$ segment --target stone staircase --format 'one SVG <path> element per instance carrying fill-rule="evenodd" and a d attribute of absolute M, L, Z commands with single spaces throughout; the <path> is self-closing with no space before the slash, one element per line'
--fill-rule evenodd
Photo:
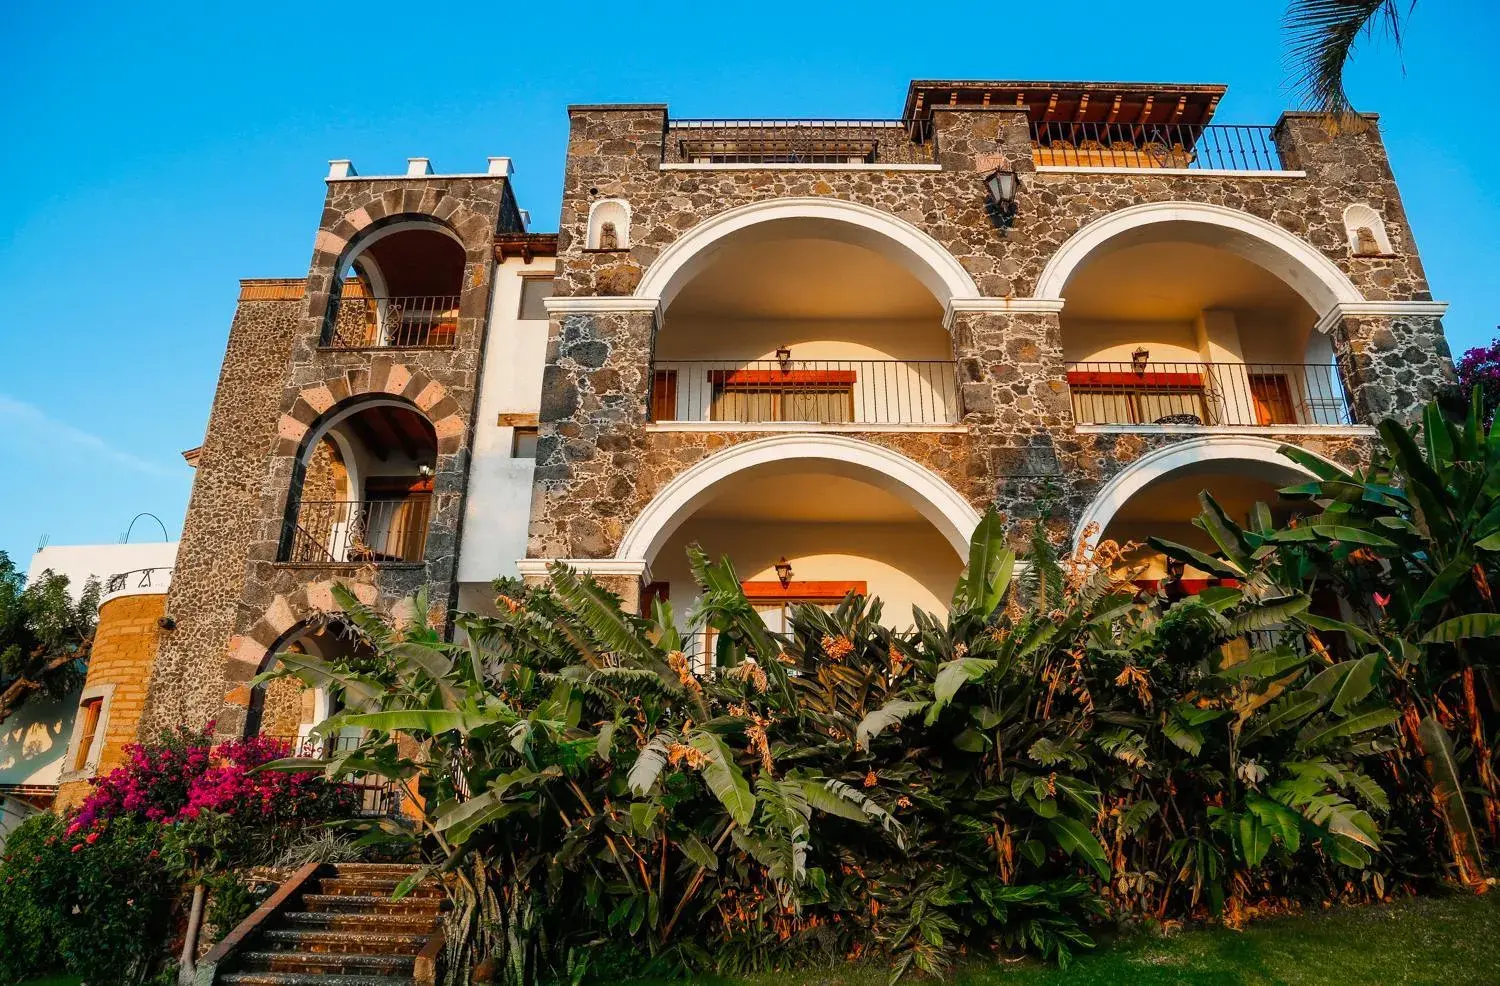
<path fill-rule="evenodd" d="M 212 983 L 240 986 L 415 986 L 432 978 L 435 936 L 444 899 L 442 887 L 430 880 L 396 902 L 390 898 L 397 885 L 414 871 L 413 866 L 390 864 L 329 864 L 300 874 L 221 944 L 223 955 L 216 956 Z"/>

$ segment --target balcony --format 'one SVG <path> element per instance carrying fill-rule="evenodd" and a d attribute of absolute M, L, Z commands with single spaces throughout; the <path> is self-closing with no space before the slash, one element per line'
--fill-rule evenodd
<path fill-rule="evenodd" d="M 100 604 L 121 596 L 165 594 L 170 587 L 174 569 L 170 566 L 158 566 L 111 574 L 105 582 L 100 598 Z"/>
<path fill-rule="evenodd" d="M 400 498 L 302 502 L 281 560 L 293 564 L 319 565 L 334 564 L 416 564 L 423 563 L 431 503 L 429 495 L 416 494 Z"/>
<path fill-rule="evenodd" d="M 658 361 L 653 368 L 651 409 L 654 422 L 694 422 L 717 425 L 884 426 L 953 426 L 960 420 L 956 367 L 952 361 L 874 360 L 788 360 L 696 360 Z"/>
<path fill-rule="evenodd" d="M 1049 121 L 1032 123 L 1033 162 L 1039 167 L 1078 169 L 1165 169 L 1198 171 L 1285 172 L 1271 126 L 1252 126 L 1188 124 L 1143 124 Z"/>
<path fill-rule="evenodd" d="M 812 165 L 934 165 L 936 158 L 931 121 L 921 120 L 679 120 L 668 123 L 663 151 L 664 165 L 756 165 L 779 166 Z"/>
<path fill-rule="evenodd" d="M 1083 425 L 1144 425 L 1290 427 L 1345 425 L 1353 423 L 1340 381 L 1333 364 L 1279 363 L 1273 364 L 1170 362 L 1069 362 L 1067 373 L 1076 423 Z"/>
<path fill-rule="evenodd" d="M 324 348 L 337 349 L 389 348 L 452 348 L 456 343 L 460 298 L 455 295 L 376 297 L 365 295 L 357 282 L 346 282 L 342 296 L 330 302 L 327 326 L 322 343 Z"/>

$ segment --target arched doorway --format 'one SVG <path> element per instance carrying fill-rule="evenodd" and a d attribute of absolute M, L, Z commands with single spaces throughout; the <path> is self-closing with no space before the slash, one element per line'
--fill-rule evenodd
<path fill-rule="evenodd" d="M 456 340 L 466 256 L 461 240 L 446 226 L 428 218 L 396 217 L 371 229 L 351 246 L 340 263 L 337 292 L 330 303 L 321 344 L 333 348 L 396 347 L 450 347 Z"/>

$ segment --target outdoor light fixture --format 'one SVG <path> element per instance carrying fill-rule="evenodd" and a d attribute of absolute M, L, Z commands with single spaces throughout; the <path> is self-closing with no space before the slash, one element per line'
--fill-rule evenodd
<path fill-rule="evenodd" d="M 782 345 L 775 352 L 776 359 L 782 364 L 782 368 L 785 369 L 787 364 L 791 358 L 791 351 L 789 347 Z"/>
<path fill-rule="evenodd" d="M 419 475 L 425 478 L 431 478 L 434 473 L 432 467 L 426 464 L 419 465 Z"/>
<path fill-rule="evenodd" d="M 783 589 L 788 588 L 793 574 L 793 568 L 784 555 L 773 565 L 779 582 Z"/>
<path fill-rule="evenodd" d="M 1133 370 L 1137 373 L 1144 373 L 1147 367 L 1150 357 L 1150 351 L 1144 347 L 1139 347 L 1131 353 L 1131 359 Z"/>
<path fill-rule="evenodd" d="M 1013 224 L 1017 209 L 1016 195 L 1019 188 L 1019 181 L 1017 173 L 1007 162 L 1002 161 L 1000 165 L 986 175 L 984 179 L 987 191 L 987 209 L 1002 227 L 1008 228 Z"/>

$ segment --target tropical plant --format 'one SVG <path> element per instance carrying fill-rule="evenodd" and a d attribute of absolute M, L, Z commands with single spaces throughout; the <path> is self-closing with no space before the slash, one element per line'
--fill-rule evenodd
<path fill-rule="evenodd" d="M 1358 117 L 1345 89 L 1343 72 L 1360 39 L 1370 39 L 1383 29 L 1400 51 L 1404 19 L 1415 5 L 1414 0 L 1291 0 L 1283 22 L 1289 37 L 1288 64 L 1294 76 L 1293 87 L 1311 107 L 1325 114 L 1331 122 L 1345 126 L 1358 126 Z"/>
<path fill-rule="evenodd" d="M 66 696 L 81 686 L 92 641 L 100 590 L 97 580 L 86 581 L 75 601 L 69 593 L 69 578 L 46 569 L 30 585 L 7 554 L 0 550 L 0 723 L 4 721 L 34 695 Z"/>

